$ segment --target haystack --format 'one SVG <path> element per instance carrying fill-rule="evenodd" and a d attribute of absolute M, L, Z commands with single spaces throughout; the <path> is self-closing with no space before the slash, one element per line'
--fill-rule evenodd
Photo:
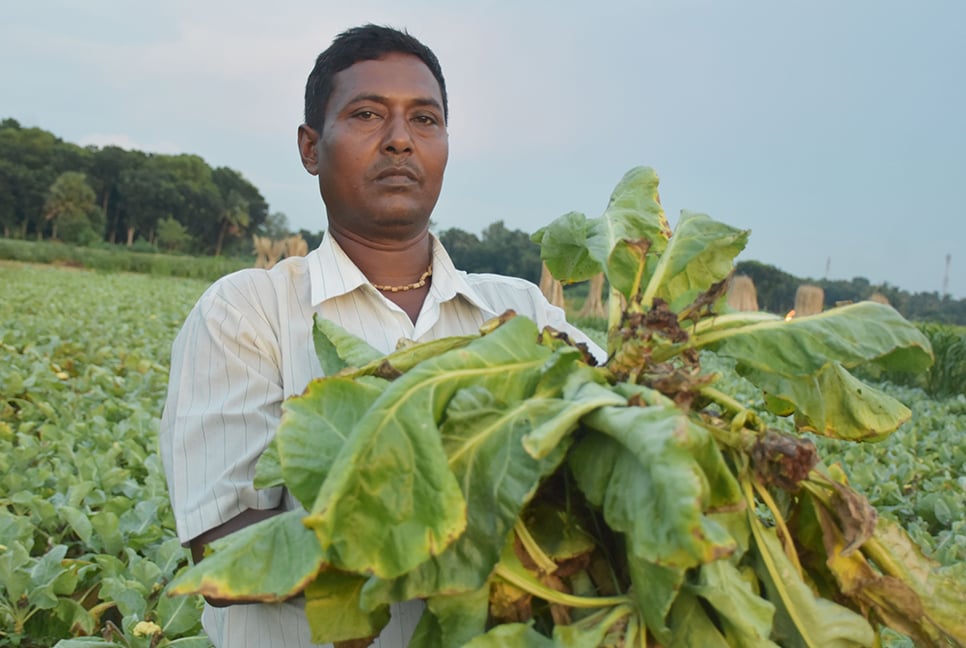
<path fill-rule="evenodd" d="M 305 256 L 308 252 L 308 244 L 299 233 L 279 240 L 253 235 L 253 244 L 256 257 L 255 268 L 271 269 L 282 257 Z"/>
<path fill-rule="evenodd" d="M 302 238 L 301 234 L 296 234 L 285 239 L 285 250 L 284 255 L 285 257 L 304 256 L 308 253 L 308 243 Z"/>
<path fill-rule="evenodd" d="M 254 251 L 256 255 L 255 268 L 271 269 L 283 255 L 286 249 L 286 244 L 284 240 L 276 241 L 268 237 L 253 235 L 253 241 Z"/>
<path fill-rule="evenodd" d="M 794 311 L 796 317 L 811 315 L 821 313 L 824 307 L 824 292 L 821 287 L 812 285 L 800 285 L 796 292 Z"/>
<path fill-rule="evenodd" d="M 578 314 L 579 317 L 595 317 L 602 318 L 607 316 L 607 311 L 602 298 L 605 278 L 603 273 L 599 273 L 590 279 L 587 298 Z"/>
<path fill-rule="evenodd" d="M 562 284 L 552 276 L 546 264 L 543 262 L 539 287 L 541 291 L 551 304 L 558 306 L 565 309 L 565 303 Z"/>
<path fill-rule="evenodd" d="M 875 292 L 870 295 L 866 300 L 887 305 L 891 305 L 887 297 L 881 293 Z"/>
<path fill-rule="evenodd" d="M 734 275 L 730 281 L 727 294 L 727 304 L 732 310 L 745 312 L 750 311 L 759 311 L 756 289 L 753 281 L 750 276 L 742 275 Z"/>

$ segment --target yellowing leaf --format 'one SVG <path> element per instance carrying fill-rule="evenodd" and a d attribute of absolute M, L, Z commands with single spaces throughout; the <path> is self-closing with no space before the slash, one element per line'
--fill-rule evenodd
<path fill-rule="evenodd" d="M 736 359 L 738 371 L 765 392 L 769 404 L 778 413 L 786 415 L 793 406 L 803 425 L 820 433 L 840 438 L 859 439 L 878 438 L 892 431 L 908 418 L 910 411 L 895 400 L 855 379 L 846 369 L 872 361 L 919 371 L 931 364 L 932 356 L 928 341 L 919 330 L 900 316 L 890 307 L 870 301 L 832 309 L 817 315 L 785 321 L 775 316 L 739 315 L 716 318 L 696 327 L 696 345 Z"/>
<path fill-rule="evenodd" d="M 366 578 L 332 569 L 327 569 L 320 572 L 313 581 L 309 583 L 305 590 L 306 603 L 305 609 L 312 635 L 312 641 L 319 644 L 352 640 L 376 636 L 388 624 L 390 617 L 388 606 L 381 606 L 372 612 L 361 609 L 359 602 L 361 590 Z"/>
<path fill-rule="evenodd" d="M 750 513 L 751 524 L 755 543 L 756 570 L 764 585 L 766 595 L 776 608 L 775 630 L 772 639 L 780 644 L 807 646 L 811 648 L 853 648 L 857 646 L 872 646 L 875 638 L 873 629 L 866 619 L 860 615 L 827 599 L 816 597 L 802 579 L 786 555 L 774 529 L 765 527 Z"/>
<path fill-rule="evenodd" d="M 921 551 L 897 523 L 880 516 L 873 538 L 862 547 L 863 554 L 885 573 L 899 580 L 917 595 L 923 611 L 920 623 L 930 636 L 941 638 L 938 645 L 966 645 L 966 583 L 951 576 L 943 576 L 935 562 L 925 557 Z"/>
<path fill-rule="evenodd" d="M 300 592 L 315 576 L 323 564 L 324 555 L 313 533 L 302 524 L 303 511 L 294 510 L 269 518 L 212 543 L 213 552 L 200 562 L 178 576 L 168 588 L 168 595 L 200 594 L 208 597 L 238 601 L 265 602 L 283 601 Z"/>

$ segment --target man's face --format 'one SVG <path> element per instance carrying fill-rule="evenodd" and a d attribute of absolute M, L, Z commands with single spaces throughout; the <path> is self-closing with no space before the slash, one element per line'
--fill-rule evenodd
<path fill-rule="evenodd" d="M 435 78 L 422 61 L 415 56 L 394 53 L 377 60 L 361 61 L 336 74 L 333 79 L 333 89 L 326 105 L 323 130 L 318 134 L 304 126 L 300 130 L 300 146 L 306 170 L 318 176 L 320 189 L 327 211 L 329 227 L 337 231 L 374 240 L 405 240 L 424 232 L 439 195 L 448 154 L 448 136 L 443 114 L 441 91 Z"/>

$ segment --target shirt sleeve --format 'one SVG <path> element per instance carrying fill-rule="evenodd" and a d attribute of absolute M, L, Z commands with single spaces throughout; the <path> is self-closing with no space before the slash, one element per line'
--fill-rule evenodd
<path fill-rule="evenodd" d="M 253 482 L 257 460 L 272 438 L 280 417 L 283 393 L 277 338 L 269 322 L 257 311 L 246 313 L 235 304 L 247 305 L 243 299 L 225 299 L 226 287 L 215 284 L 195 305 L 173 345 L 168 392 L 160 428 L 159 440 L 179 539 L 185 544 L 202 533 L 226 522 L 248 509 L 270 509 L 280 505 L 282 488 L 254 490 Z"/>
<path fill-rule="evenodd" d="M 589 351 L 601 365 L 607 361 L 606 351 L 582 331 L 568 322 L 564 310 L 551 304 L 535 284 L 520 278 L 488 274 L 476 274 L 469 277 L 475 292 L 482 297 L 492 312 L 498 314 L 510 309 L 533 320 L 539 328 L 549 326 L 568 335 L 574 342 L 586 344 Z"/>
<path fill-rule="evenodd" d="M 594 357 L 599 365 L 607 362 L 607 352 L 581 330 L 568 322 L 564 310 L 550 303 L 537 287 L 537 293 L 534 298 L 543 317 L 538 316 L 538 325 L 543 326 L 549 326 L 568 335 L 573 342 L 585 344 L 589 353 Z"/>

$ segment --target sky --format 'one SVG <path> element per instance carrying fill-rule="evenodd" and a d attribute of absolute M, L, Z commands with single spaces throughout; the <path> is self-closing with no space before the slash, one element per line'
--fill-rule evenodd
<path fill-rule="evenodd" d="M 661 178 L 661 200 L 673 227 L 683 208 L 752 232 L 740 259 L 768 263 L 802 278 L 853 279 L 966 298 L 966 4 L 960 0 L 792 0 L 482 1 L 477 2 L 284 0 L 275 2 L 178 0 L 150 3 L 127 0 L 15 0 L 5 4 L 0 30 L 0 116 L 48 130 L 67 141 L 98 146 L 111 144 L 150 152 L 199 154 L 211 165 L 235 168 L 261 190 L 272 212 L 284 212 L 293 229 L 323 230 L 326 219 L 315 181 L 300 165 L 296 145 L 305 81 L 316 56 L 345 28 L 369 22 L 404 28 L 431 47 L 441 61 L 449 95 L 450 156 L 443 191 L 433 217 L 436 231 L 454 227 L 478 234 L 494 221 L 530 233 L 570 210 L 598 217 L 622 174 L 639 164 L 654 167 Z"/>

